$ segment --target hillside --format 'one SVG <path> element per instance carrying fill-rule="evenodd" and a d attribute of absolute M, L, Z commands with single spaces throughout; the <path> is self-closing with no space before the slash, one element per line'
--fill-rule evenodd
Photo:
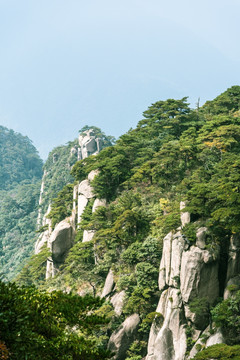
<path fill-rule="evenodd" d="M 23 265 L 25 258 L 29 257 L 32 251 L 34 243 L 36 240 L 36 221 L 38 205 L 40 181 L 42 176 L 42 161 L 39 156 L 36 149 L 27 137 L 1 126 L 0 127 L 0 223 L 1 274 L 3 278 L 12 279 L 20 270 Z"/>
<path fill-rule="evenodd" d="M 70 294 L 101 296 L 103 302 L 97 313 L 109 321 L 94 333 L 102 349 L 113 351 L 115 360 L 183 360 L 188 358 L 205 359 L 213 358 L 227 359 L 238 354 L 240 341 L 239 317 L 240 295 L 240 196 L 239 192 L 240 164 L 240 86 L 234 86 L 196 110 L 190 108 L 186 99 L 159 101 L 151 105 L 144 113 L 136 128 L 121 136 L 115 145 L 104 148 L 97 154 L 84 157 L 73 165 L 71 172 L 73 182 L 63 187 L 55 198 L 51 200 L 51 208 L 46 216 L 36 253 L 17 277 L 18 284 L 36 284 L 41 290 L 59 290 Z M 81 135 L 88 143 L 95 140 L 88 134 L 89 128 Z"/>

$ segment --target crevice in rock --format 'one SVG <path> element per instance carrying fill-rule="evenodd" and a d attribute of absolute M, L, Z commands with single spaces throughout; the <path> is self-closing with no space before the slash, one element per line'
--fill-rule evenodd
<path fill-rule="evenodd" d="M 223 297 L 226 284 L 227 271 L 228 265 L 229 251 L 230 239 L 230 235 L 228 234 L 222 238 L 220 247 L 219 262 L 218 278 L 219 280 L 219 296 L 222 297 Z"/>

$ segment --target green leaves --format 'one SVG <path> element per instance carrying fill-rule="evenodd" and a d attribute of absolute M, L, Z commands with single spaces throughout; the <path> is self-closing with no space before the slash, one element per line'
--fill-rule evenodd
<path fill-rule="evenodd" d="M 32 360 L 49 359 L 63 359 L 104 359 L 108 358 L 107 353 L 92 335 L 98 327 L 105 323 L 105 319 L 94 312 L 101 306 L 103 301 L 98 298 L 94 298 L 88 295 L 84 297 L 70 295 L 59 292 L 46 293 L 38 291 L 34 288 L 19 288 L 14 284 L 5 284 L 0 281 L 0 307 L 1 311 L 0 322 L 0 334 L 1 338 L 5 343 L 11 354 L 11 359 L 16 360 L 23 360 L 27 357 Z"/>
<path fill-rule="evenodd" d="M 237 291 L 233 296 L 225 300 L 220 303 L 212 310 L 212 314 L 213 320 L 216 324 L 217 327 L 221 327 L 228 344 L 232 345 L 239 344 L 240 340 L 240 291 Z"/>
<path fill-rule="evenodd" d="M 47 216 L 49 218 L 52 220 L 52 227 L 54 228 L 56 224 L 63 220 L 64 219 L 68 216 L 70 216 L 72 211 L 73 195 L 73 184 L 69 184 L 63 187 L 63 188 L 58 194 L 57 198 L 53 199 L 53 202 L 51 206 L 51 210 Z"/>

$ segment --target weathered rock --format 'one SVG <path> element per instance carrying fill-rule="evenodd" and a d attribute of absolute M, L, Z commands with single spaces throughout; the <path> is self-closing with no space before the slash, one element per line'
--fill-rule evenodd
<path fill-rule="evenodd" d="M 92 170 L 88 175 L 88 180 L 91 182 L 95 177 L 96 176 L 99 174 L 99 170 Z"/>
<path fill-rule="evenodd" d="M 52 253 L 52 256 L 53 262 L 61 263 L 63 260 L 64 256 L 66 253 L 71 247 L 72 246 L 75 234 L 74 230 L 70 223 L 69 223 L 66 218 L 65 220 L 61 221 L 55 228 L 50 237 L 49 242 L 49 246 Z"/>
<path fill-rule="evenodd" d="M 98 207 L 102 206 L 106 206 L 106 200 L 104 199 L 95 199 L 92 210 L 93 214 L 94 213 Z"/>
<path fill-rule="evenodd" d="M 207 347 L 217 344 L 224 343 L 225 341 L 225 340 L 222 333 L 220 329 L 218 329 L 214 334 L 209 337 L 206 343 L 206 347 Z"/>
<path fill-rule="evenodd" d="M 171 231 L 163 240 L 163 250 L 162 257 L 160 265 L 159 278 L 159 289 L 162 290 L 168 285 L 176 287 L 179 287 L 180 275 L 181 260 L 182 254 L 184 247 L 185 241 L 180 231 L 173 235 Z"/>
<path fill-rule="evenodd" d="M 169 286 L 174 286 L 172 287 L 179 288 L 180 286 L 180 276 L 181 262 L 182 254 L 184 249 L 185 241 L 181 233 L 182 232 L 177 232 L 173 237 L 172 243 L 171 256 L 171 270 L 170 275 Z"/>
<path fill-rule="evenodd" d="M 163 249 L 162 256 L 160 264 L 159 277 L 159 289 L 161 290 L 165 288 L 166 284 L 169 284 L 171 268 L 171 250 L 172 236 L 172 232 L 171 232 L 164 238 L 163 243 Z"/>
<path fill-rule="evenodd" d="M 125 360 L 126 358 L 126 353 L 129 347 L 134 340 L 137 330 L 138 326 L 140 322 L 140 318 L 138 314 L 134 314 L 130 316 L 122 323 L 122 324 L 111 336 L 109 341 L 108 348 L 111 351 L 115 353 L 114 357 L 111 359 L 118 360 Z"/>
<path fill-rule="evenodd" d="M 186 341 L 187 340 L 185 331 L 184 326 L 182 322 L 184 315 L 181 297 L 179 293 L 179 290 L 170 288 L 162 293 L 156 312 L 163 314 L 164 319 L 162 326 L 156 325 L 154 322 L 151 328 L 148 347 L 148 353 L 147 360 L 159 360 L 157 359 L 166 360 L 183 360 L 185 355 L 187 346 Z"/>
<path fill-rule="evenodd" d="M 92 240 L 95 233 L 95 231 L 93 230 L 84 230 L 83 234 L 83 238 L 82 242 L 87 242 Z"/>
<path fill-rule="evenodd" d="M 78 191 L 78 185 L 75 185 L 73 189 L 73 210 L 75 210 L 77 206 Z"/>
<path fill-rule="evenodd" d="M 119 293 L 116 293 L 110 300 L 114 308 L 115 313 L 118 317 L 119 316 L 122 314 L 123 304 L 124 306 L 124 301 L 126 294 L 124 290 Z"/>
<path fill-rule="evenodd" d="M 195 246 L 191 246 L 190 251 L 183 252 L 182 257 L 180 277 L 180 286 L 183 302 L 187 303 L 196 297 L 203 297 L 207 298 L 210 303 L 214 302 L 218 296 L 219 292 L 218 271 L 218 263 L 216 260 L 218 255 L 217 251 L 213 254 L 206 250 L 202 250 Z"/>
<path fill-rule="evenodd" d="M 39 254 L 43 246 L 48 242 L 50 234 L 49 230 L 47 230 L 43 232 L 39 237 L 35 244 L 35 249 L 34 253 L 37 254 Z"/>
<path fill-rule="evenodd" d="M 182 209 L 183 211 L 186 206 L 186 203 L 183 201 L 181 201 L 180 203 L 181 219 L 181 223 L 183 228 L 186 224 L 190 223 L 190 213 L 188 212 L 183 212 Z"/>
<path fill-rule="evenodd" d="M 42 219 L 42 226 L 47 226 L 47 229 L 42 233 L 40 235 L 38 238 L 38 239 L 35 244 L 35 254 L 38 254 L 41 250 L 42 248 L 48 241 L 52 231 L 51 224 L 51 219 L 48 219 L 47 216 L 51 210 L 51 206 L 49 204 L 47 211 L 44 215 Z M 40 226 L 38 223 L 38 228 L 40 228 Z"/>
<path fill-rule="evenodd" d="M 202 227 L 197 230 L 196 239 L 196 246 L 200 248 L 201 249 L 205 249 L 206 245 L 206 233 L 207 229 L 206 227 Z"/>
<path fill-rule="evenodd" d="M 195 344 L 191 350 L 187 359 L 193 359 L 193 358 L 199 351 L 199 345 L 201 345 L 203 347 L 208 347 L 217 344 L 223 343 L 225 342 L 224 338 L 220 329 L 216 329 L 218 330 L 212 335 L 210 333 L 210 327 L 208 326 L 201 334 Z M 206 345 L 204 342 L 203 338 L 207 338 Z"/>
<path fill-rule="evenodd" d="M 79 195 L 78 198 L 78 220 L 77 220 L 79 224 L 81 221 L 81 217 L 84 211 L 86 206 L 87 206 L 88 200 L 84 195 Z"/>
<path fill-rule="evenodd" d="M 85 180 L 84 180 L 79 184 L 78 189 L 78 193 L 85 196 L 88 199 L 90 199 L 94 197 L 94 195 L 92 191 L 92 188 L 89 181 L 87 179 Z"/>
<path fill-rule="evenodd" d="M 93 129 L 90 129 L 79 135 L 79 140 L 80 150 L 78 156 L 79 160 L 84 159 L 90 155 L 97 154 L 101 150 L 103 146 L 103 141 L 102 143 L 101 139 L 95 137 L 95 133 L 94 133 Z"/>
<path fill-rule="evenodd" d="M 110 269 L 105 281 L 105 283 L 101 296 L 101 298 L 106 297 L 113 289 L 114 283 L 114 279 L 112 270 Z"/>
<path fill-rule="evenodd" d="M 53 261 L 50 259 L 47 260 L 46 271 L 46 279 L 48 279 L 52 277 L 53 277 Z"/>
<path fill-rule="evenodd" d="M 77 154 L 78 150 L 78 147 L 76 146 L 75 146 L 71 148 L 70 153 L 72 157 L 74 155 Z"/>
<path fill-rule="evenodd" d="M 226 282 L 230 281 L 228 280 L 240 274 L 240 236 L 239 234 L 235 234 L 231 237 L 230 241 L 229 252 L 228 265 Z"/>

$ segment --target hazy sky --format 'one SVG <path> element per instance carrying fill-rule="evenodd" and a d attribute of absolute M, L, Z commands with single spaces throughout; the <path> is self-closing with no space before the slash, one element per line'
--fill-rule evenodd
<path fill-rule="evenodd" d="M 232 85 L 240 85 L 240 0 L 105 0 L 0 0 L 0 124 L 26 135 L 31 139 L 44 159 L 53 147 L 74 139 L 77 135 L 80 128 L 87 124 L 98 126 L 107 134 L 117 137 L 136 125 L 142 117 L 142 112 L 155 101 L 188 96 L 193 108 L 199 96 L 202 103 L 215 97 Z"/>

